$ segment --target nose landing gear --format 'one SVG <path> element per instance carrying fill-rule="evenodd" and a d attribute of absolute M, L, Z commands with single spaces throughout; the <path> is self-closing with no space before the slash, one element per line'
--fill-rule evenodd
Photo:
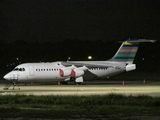
<path fill-rule="evenodd" d="M 12 90 L 15 90 L 16 86 L 17 87 L 19 91 L 20 89 L 18 83 L 17 85 L 18 79 L 11 79 L 13 80 L 9 80 L 11 81 L 3 87 L 5 88 L 2 89 L 7 90 L 9 89 L 9 87 L 13 86 Z"/>

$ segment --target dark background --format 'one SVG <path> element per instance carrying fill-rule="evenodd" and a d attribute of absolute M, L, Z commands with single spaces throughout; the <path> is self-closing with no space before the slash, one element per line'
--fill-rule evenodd
<path fill-rule="evenodd" d="M 69 56 L 73 60 L 87 60 L 88 55 L 92 56 L 94 60 L 106 60 L 112 57 L 120 46 L 118 42 L 128 38 L 135 39 L 156 39 L 157 43 L 147 43 L 141 44 L 138 52 L 136 56 L 135 62 L 137 65 L 137 75 L 141 75 L 142 71 L 146 75 L 152 75 L 158 78 L 159 76 L 159 68 L 160 64 L 159 60 L 160 56 L 159 52 L 160 26 L 160 9 L 158 0 L 44 0 L 0 0 L 0 53 L 1 57 L 0 62 L 0 71 L 2 76 L 19 64 L 27 62 L 43 62 L 66 61 Z"/>
<path fill-rule="evenodd" d="M 0 22 L 1 26 L 0 39 L 8 42 L 16 40 L 34 41 L 39 42 L 48 41 L 52 42 L 64 40 L 68 39 L 89 40 L 98 40 L 109 41 L 107 40 L 116 41 L 121 40 L 129 38 L 134 38 L 159 39 L 160 22 L 160 13 L 159 0 L 44 0 L 1 0 L 0 5 L 0 15 L 1 13 Z"/>

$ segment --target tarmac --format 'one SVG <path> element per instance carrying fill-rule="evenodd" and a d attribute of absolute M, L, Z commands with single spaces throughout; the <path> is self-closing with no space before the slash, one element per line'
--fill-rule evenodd
<path fill-rule="evenodd" d="M 130 82 L 124 83 L 123 81 L 120 85 L 120 82 L 115 82 L 104 84 L 103 83 L 99 84 L 93 84 L 75 85 L 56 85 L 36 84 L 24 85 L 20 85 L 20 91 L 17 86 L 13 91 L 12 86 L 8 89 L 10 90 L 3 90 L 4 85 L 2 84 L 0 84 L 0 95 L 14 95 L 18 94 L 27 95 L 99 95 L 114 94 L 131 95 L 133 96 L 144 95 L 155 97 L 160 97 L 160 83 L 159 81 L 157 82 L 150 82 L 146 83 L 134 82 L 135 83 Z"/>

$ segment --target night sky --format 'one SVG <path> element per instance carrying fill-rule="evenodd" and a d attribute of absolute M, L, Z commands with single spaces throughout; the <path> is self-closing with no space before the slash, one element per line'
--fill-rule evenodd
<path fill-rule="evenodd" d="M 125 39 L 130 38 L 140 38 L 153 39 L 160 40 L 160 9 L 158 0 L 1 0 L 0 5 L 0 15 L 1 13 L 0 22 L 0 40 L 7 41 L 24 40 L 29 42 L 32 41 L 47 42 L 45 41 L 53 42 L 70 39 L 87 40 L 101 40 L 105 41 L 109 40 L 111 41 L 115 40 L 116 41 Z"/>

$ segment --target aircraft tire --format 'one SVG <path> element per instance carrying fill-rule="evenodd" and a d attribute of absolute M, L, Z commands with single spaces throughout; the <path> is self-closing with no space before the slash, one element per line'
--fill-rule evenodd
<path fill-rule="evenodd" d="M 61 81 L 60 84 L 63 85 L 67 85 L 69 83 L 65 81 Z"/>
<path fill-rule="evenodd" d="M 82 85 L 82 82 L 77 82 L 74 84 L 78 85 Z"/>

